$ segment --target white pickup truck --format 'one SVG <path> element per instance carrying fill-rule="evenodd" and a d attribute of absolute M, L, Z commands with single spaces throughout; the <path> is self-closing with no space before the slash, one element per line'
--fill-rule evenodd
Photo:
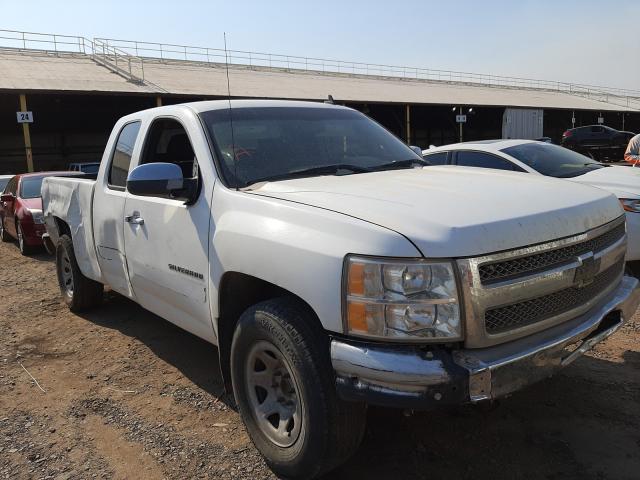
<path fill-rule="evenodd" d="M 218 346 L 223 378 L 233 392 L 250 437 L 276 473 L 293 478 L 312 478 L 342 463 L 358 446 L 363 434 L 367 404 L 416 410 L 499 398 L 551 374 L 618 329 L 635 312 L 640 301 L 639 280 L 623 275 L 627 239 L 623 211 L 616 197 L 602 190 L 549 178 L 444 166 L 427 167 L 420 156 L 369 118 L 349 108 L 319 103 L 239 100 L 202 102 L 149 109 L 118 120 L 106 147 L 96 181 L 70 178 L 46 178 L 42 191 L 49 246 L 55 244 L 58 279 L 65 302 L 74 311 L 100 305 L 104 284 L 167 320 Z"/>

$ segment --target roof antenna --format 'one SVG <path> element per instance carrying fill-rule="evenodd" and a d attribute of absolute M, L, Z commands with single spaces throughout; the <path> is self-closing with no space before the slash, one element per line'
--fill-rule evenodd
<path fill-rule="evenodd" d="M 227 88 L 229 109 L 230 127 L 231 131 L 232 151 L 232 156 L 234 168 L 234 174 L 236 185 L 236 190 L 240 189 L 239 188 L 239 182 L 237 165 L 237 161 L 235 149 L 235 143 L 233 122 L 232 109 L 230 89 L 229 66 L 228 54 L 226 36 L 226 32 L 223 32 L 224 41 L 225 59 L 225 63 L 227 84 Z"/>
<path fill-rule="evenodd" d="M 324 99 L 324 103 L 329 104 L 334 104 L 334 99 L 332 95 L 330 93 L 325 101 Z"/>

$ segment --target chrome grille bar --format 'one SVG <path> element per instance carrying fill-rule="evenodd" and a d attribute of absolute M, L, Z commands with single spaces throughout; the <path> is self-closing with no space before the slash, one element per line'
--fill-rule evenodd
<path fill-rule="evenodd" d="M 466 348 L 476 348 L 494 345 L 525 336 L 560 323 L 583 313 L 610 292 L 619 282 L 623 274 L 627 240 L 626 235 L 625 219 L 624 215 L 615 220 L 579 235 L 542 244 L 468 259 L 461 259 L 457 262 L 461 277 L 466 317 Z M 494 280 L 488 283 L 483 283 L 480 271 L 485 266 L 561 250 L 574 253 L 574 257 L 565 257 L 561 263 L 552 263 L 533 271 L 525 271 L 517 275 Z M 570 289 L 588 288 L 590 294 L 582 296 L 580 302 L 571 303 L 572 297 L 565 297 L 565 301 L 545 313 L 543 307 L 534 307 L 527 313 L 525 307 L 534 305 L 525 302 L 546 297 Z M 508 310 L 498 310 L 518 304 L 524 304 L 517 320 L 495 322 L 492 314 L 514 311 L 515 307 Z M 611 274 L 599 284 L 600 288 L 590 287 L 601 274 L 610 269 Z M 596 249 L 584 252 L 585 245 Z"/>

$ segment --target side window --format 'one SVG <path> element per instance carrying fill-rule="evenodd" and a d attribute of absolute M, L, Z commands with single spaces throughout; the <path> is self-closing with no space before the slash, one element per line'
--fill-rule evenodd
<path fill-rule="evenodd" d="M 8 193 L 12 193 L 15 196 L 17 193 L 18 181 L 18 177 L 13 177 L 7 186 L 5 191 Z"/>
<path fill-rule="evenodd" d="M 424 155 L 424 159 L 433 165 L 445 165 L 448 163 L 447 160 L 448 152 L 436 152 L 438 153 L 426 154 Z"/>
<path fill-rule="evenodd" d="M 591 132 L 596 133 L 602 133 L 604 131 L 603 127 L 598 126 L 595 126 L 591 127 Z"/>
<path fill-rule="evenodd" d="M 524 172 L 524 170 L 509 161 L 488 153 L 473 151 L 457 151 L 456 162 L 459 165 L 504 170 Z"/>
<path fill-rule="evenodd" d="M 109 186 L 121 189 L 125 187 L 131 161 L 132 153 L 140 127 L 140 122 L 136 121 L 128 124 L 123 127 L 118 136 L 114 152 L 112 156 L 108 176 L 108 182 Z"/>
<path fill-rule="evenodd" d="M 155 121 L 151 126 L 147 135 L 140 164 L 154 163 L 158 162 L 171 163 L 178 165 L 181 169 L 185 179 L 194 179 L 198 177 L 198 166 L 194 151 L 188 136 L 183 126 L 177 121 L 173 119 L 163 118 Z"/>

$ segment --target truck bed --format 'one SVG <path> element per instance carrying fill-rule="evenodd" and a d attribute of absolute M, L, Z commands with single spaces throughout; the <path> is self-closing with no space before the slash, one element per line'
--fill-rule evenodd
<path fill-rule="evenodd" d="M 101 275 L 94 242 L 92 209 L 95 180 L 75 177 L 49 177 L 44 179 L 42 186 L 43 213 L 47 230 L 53 242 L 57 243 L 58 237 L 64 233 L 62 225 L 66 223 L 71 231 L 75 254 L 80 270 L 86 277 L 100 281 Z"/>

